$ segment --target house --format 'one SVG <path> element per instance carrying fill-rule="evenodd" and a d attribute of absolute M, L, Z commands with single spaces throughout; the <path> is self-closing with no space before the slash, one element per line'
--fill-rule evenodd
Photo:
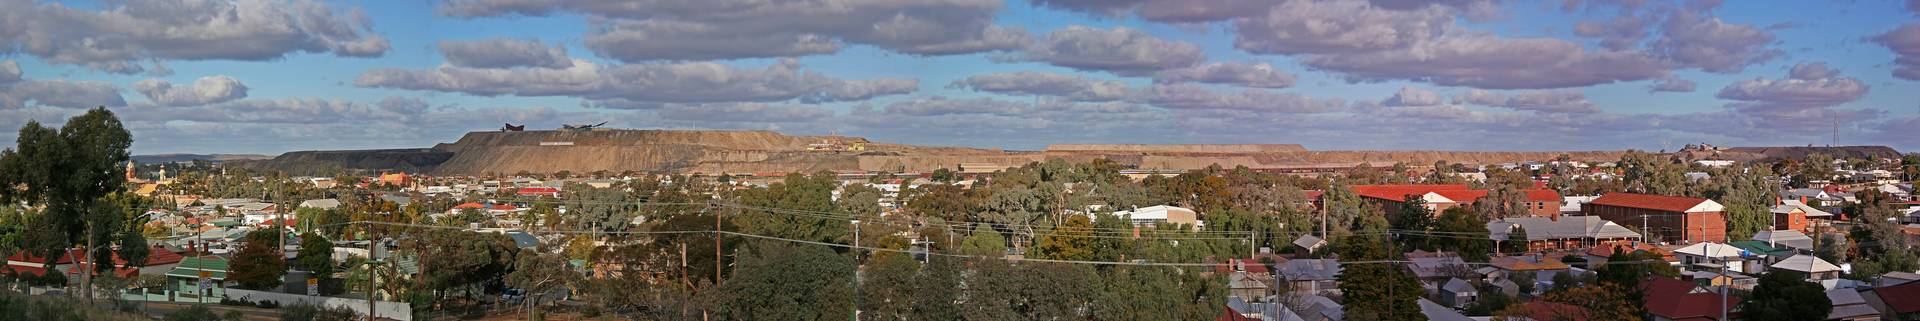
<path fill-rule="evenodd" d="M 1773 264 L 1768 268 L 1800 272 L 1807 277 L 1808 282 L 1823 283 L 1829 280 L 1839 279 L 1841 268 L 1831 263 L 1808 254 L 1802 254 L 1790 257 Z"/>
<path fill-rule="evenodd" d="M 1868 303 L 1857 289 L 1833 289 L 1825 293 L 1833 307 L 1826 320 L 1831 321 L 1876 321 L 1881 320 L 1881 313 Z"/>
<path fill-rule="evenodd" d="M 1916 281 L 1920 281 L 1920 274 L 1910 272 L 1898 271 L 1886 273 L 1874 279 L 1872 286 L 1877 287 L 1891 286 Z"/>
<path fill-rule="evenodd" d="M 1474 320 L 1457 311 L 1450 307 L 1422 298 L 1416 301 L 1420 307 L 1422 312 L 1428 320 L 1435 321 L 1470 321 Z"/>
<path fill-rule="evenodd" d="M 1726 219 L 1724 213 L 1724 206 L 1711 200 L 1687 197 L 1624 193 L 1606 193 L 1583 206 L 1583 214 L 1590 216 L 1597 216 L 1610 221 L 1632 224 L 1638 223 L 1644 231 L 1654 234 L 1653 240 L 1686 243 L 1726 241 Z"/>
<path fill-rule="evenodd" d="M 1271 286 L 1268 284 L 1273 284 L 1273 277 L 1269 275 L 1257 274 L 1245 272 L 1233 272 L 1229 277 L 1229 296 L 1234 297 L 1258 299 L 1267 297 L 1271 292 Z"/>
<path fill-rule="evenodd" d="M 1411 262 L 1405 266 L 1422 282 L 1430 286 L 1437 286 L 1449 279 L 1458 276 L 1464 276 L 1470 273 L 1471 268 L 1459 255 L 1449 252 L 1431 252 L 1416 250 L 1405 254 L 1406 259 Z"/>
<path fill-rule="evenodd" d="M 1303 257 L 1315 251 L 1326 244 L 1325 240 L 1317 236 L 1311 235 L 1304 235 L 1290 243 L 1299 257 Z"/>
<path fill-rule="evenodd" d="M 1744 252 L 1747 257 L 1755 261 L 1762 266 L 1771 265 L 1799 253 L 1795 250 L 1787 247 L 1771 245 L 1765 242 L 1750 240 L 1743 240 L 1729 243 L 1727 244 L 1737 248 Z M 1757 269 L 1752 271 L 1757 274 L 1761 270 Z"/>
<path fill-rule="evenodd" d="M 1288 261 L 1277 267 L 1277 278 L 1288 282 L 1291 292 L 1312 294 L 1327 293 L 1339 293 L 1337 276 L 1341 271 L 1340 263 L 1336 260 L 1330 259 L 1296 259 Z"/>
<path fill-rule="evenodd" d="M 1597 198 L 1599 196 L 1566 196 L 1560 209 L 1560 211 L 1563 216 L 1576 215 L 1581 215 L 1582 207 L 1585 203 Z"/>
<path fill-rule="evenodd" d="M 1457 308 L 1463 308 L 1476 301 L 1479 295 L 1477 290 L 1472 283 L 1462 279 L 1456 278 L 1451 278 L 1437 288 L 1436 299 L 1440 303 L 1448 307 Z"/>
<path fill-rule="evenodd" d="M 1868 304 L 1881 313 L 1881 318 L 1885 320 L 1912 320 L 1920 317 L 1920 282 L 1911 282 L 1902 284 L 1870 288 L 1860 293 Z"/>
<path fill-rule="evenodd" d="M 526 197 L 542 197 L 540 196 L 558 198 L 561 194 L 561 190 L 556 187 L 524 187 L 516 189 L 515 193 L 516 195 Z"/>
<path fill-rule="evenodd" d="M 1284 294 L 1291 296 L 1288 300 L 1295 303 L 1293 311 L 1304 320 L 1313 321 L 1337 321 L 1344 320 L 1344 310 L 1342 305 L 1336 301 L 1327 297 L 1313 294 L 1296 293 L 1294 294 Z"/>
<path fill-rule="evenodd" d="M 1781 203 L 1771 208 L 1773 226 L 1774 230 L 1811 231 L 1812 225 L 1810 220 L 1828 220 L 1833 218 L 1832 214 L 1807 205 L 1797 200 L 1782 200 Z"/>
<path fill-rule="evenodd" d="M 1583 253 L 1582 258 L 1586 260 L 1588 266 L 1598 266 L 1606 264 L 1612 255 L 1613 255 L 1619 250 L 1624 250 L 1630 252 L 1636 252 L 1643 251 L 1660 255 L 1663 259 L 1671 264 L 1679 264 L 1679 258 L 1675 256 L 1673 252 L 1645 242 L 1609 242 L 1595 245 L 1587 251 Z"/>
<path fill-rule="evenodd" d="M 209 298 L 224 298 L 224 283 L 230 267 L 229 263 L 226 259 L 216 256 L 198 256 L 185 258 L 178 265 L 164 274 L 168 280 L 167 290 L 177 293 L 177 298 L 198 298 L 204 295 Z M 208 287 L 203 293 L 200 288 L 202 279 L 206 280 Z"/>
<path fill-rule="evenodd" d="M 315 199 L 313 200 L 306 200 L 301 202 L 298 206 L 298 208 L 309 208 L 326 210 L 331 209 L 337 209 L 342 203 L 337 199 Z"/>
<path fill-rule="evenodd" d="M 1270 321 L 1306 321 L 1283 304 L 1271 302 L 1251 302 L 1235 297 L 1230 297 L 1227 301 L 1226 308 L 1222 316 L 1215 319 L 1220 321 L 1231 320 Z"/>
<path fill-rule="evenodd" d="M 1724 266 L 1727 272 L 1745 273 L 1751 271 L 1758 272 L 1758 264 L 1753 263 L 1749 253 L 1735 246 L 1718 243 L 1705 242 L 1692 244 L 1674 251 L 1681 260 L 1683 265 L 1698 267 L 1717 270 Z"/>
<path fill-rule="evenodd" d="M 1480 199 L 1488 196 L 1491 191 L 1472 188 L 1464 184 L 1400 184 L 1396 185 L 1355 185 L 1350 187 L 1356 194 L 1385 208 L 1394 208 L 1405 202 L 1409 197 L 1421 198 L 1427 208 L 1437 215 L 1447 209 L 1462 206 L 1470 206 Z M 1564 201 L 1559 193 L 1546 189 L 1527 189 L 1521 191 L 1525 199 L 1523 204 L 1531 215 L 1538 217 L 1558 217 Z"/>
<path fill-rule="evenodd" d="M 1782 247 L 1791 248 L 1802 253 L 1811 253 L 1814 249 L 1814 240 L 1810 237 L 1798 230 L 1775 230 L 1771 231 L 1758 231 L 1752 238 L 1753 241 L 1764 242 L 1776 247 Z"/>
<path fill-rule="evenodd" d="M 1190 226 L 1197 230 L 1204 225 L 1197 218 L 1197 213 L 1190 209 L 1165 205 L 1158 205 L 1142 208 L 1138 208 L 1128 211 L 1118 211 L 1111 213 L 1118 217 L 1128 218 L 1136 227 L 1151 228 L 1156 226 L 1168 224 L 1180 224 Z"/>
<path fill-rule="evenodd" d="M 1652 277 L 1641 283 L 1644 307 L 1647 313 L 1653 316 L 1653 320 L 1669 320 L 1684 321 L 1701 320 L 1726 321 L 1719 318 L 1723 310 L 1738 306 L 1742 299 L 1737 296 L 1727 296 L 1723 302 L 1721 294 L 1699 286 L 1695 283 L 1677 279 L 1658 277 Z M 1728 314 L 1729 319 L 1738 320 L 1740 314 L 1736 310 Z"/>
<path fill-rule="evenodd" d="M 1487 223 L 1490 238 L 1500 242 L 1527 241 L 1529 251 L 1572 249 L 1583 249 L 1599 243 L 1638 240 L 1642 237 L 1629 229 L 1599 217 L 1589 216 L 1570 216 L 1557 219 L 1537 217 L 1505 218 Z M 1510 235 L 1518 230 L 1524 230 L 1525 240 L 1510 239 Z"/>

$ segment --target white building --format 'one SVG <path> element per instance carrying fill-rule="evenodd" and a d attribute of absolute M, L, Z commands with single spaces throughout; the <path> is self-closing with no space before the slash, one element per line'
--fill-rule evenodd
<path fill-rule="evenodd" d="M 1191 225 L 1196 230 L 1204 227 L 1204 223 L 1197 219 L 1197 213 L 1190 209 L 1165 205 L 1160 205 L 1142 208 L 1138 208 L 1130 211 L 1116 211 L 1111 214 L 1128 219 L 1137 227 L 1152 227 L 1164 224 L 1184 224 Z"/>

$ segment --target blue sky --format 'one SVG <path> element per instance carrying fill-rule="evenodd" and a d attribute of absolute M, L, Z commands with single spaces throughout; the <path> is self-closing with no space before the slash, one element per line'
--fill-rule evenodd
<path fill-rule="evenodd" d="M 0 64 L 0 125 L 11 130 L 30 120 L 57 123 L 92 106 L 110 106 L 136 135 L 135 153 L 277 153 L 295 150 L 423 147 L 509 122 L 539 128 L 604 120 L 619 128 L 771 129 L 796 134 L 844 134 L 887 142 L 1032 149 L 1051 143 L 1299 143 L 1316 150 L 1393 149 L 1522 150 L 1659 149 L 1700 142 L 1729 146 L 1829 144 L 1837 122 L 1841 145 L 1889 145 L 1907 152 L 1920 147 L 1920 6 L 1920 0 L 1748 2 L 1681 1 L 1117 0 L 929 0 L 699 1 L 523 0 L 378 1 L 194 0 L 60 1 L 0 0 L 0 30 L 0 43 L 9 47 Z"/>

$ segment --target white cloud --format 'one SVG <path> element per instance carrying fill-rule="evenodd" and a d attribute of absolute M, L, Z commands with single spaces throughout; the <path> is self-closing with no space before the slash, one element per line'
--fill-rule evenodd
<path fill-rule="evenodd" d="M 236 79 L 226 76 L 209 76 L 200 78 L 191 84 L 177 87 L 164 80 L 156 79 L 149 79 L 140 81 L 133 84 L 132 88 L 157 104 L 165 106 L 182 106 L 201 105 L 224 102 L 247 97 L 248 87 Z"/>
<path fill-rule="evenodd" d="M 302 0 L 250 0 L 228 1 L 194 0 L 143 0 L 111 2 L 101 11 L 81 9 L 56 3 L 38 4 L 31 0 L 0 0 L 0 7 L 9 8 L 0 12 L 0 44 L 53 63 L 72 64 L 109 72 L 129 74 L 145 71 L 139 62 L 148 59 L 171 60 L 274 60 L 297 52 L 326 53 L 354 57 L 380 56 L 390 47 L 385 38 L 371 33 L 368 20 L 356 10 L 343 12 L 323 4 Z"/>
<path fill-rule="evenodd" d="M 1078 101 L 1109 101 L 1125 99 L 1130 91 L 1125 84 L 1115 81 L 1094 80 L 1079 76 L 1054 73 L 1029 71 L 1015 72 L 977 75 L 955 81 L 948 86 L 952 88 L 961 88 L 987 92 L 1017 95 L 1037 95 L 1063 97 Z"/>
<path fill-rule="evenodd" d="M 1291 87 L 1296 81 L 1295 76 L 1266 63 L 1214 62 L 1197 66 L 1164 71 L 1154 74 L 1154 82 L 1159 83 L 1171 83 L 1194 82 L 1217 84 L 1228 84 L 1258 88 L 1282 88 Z"/>
<path fill-rule="evenodd" d="M 634 104 L 657 103 L 775 102 L 799 99 L 809 102 L 846 101 L 913 92 L 917 87 L 917 80 L 890 78 L 847 80 L 829 77 L 801 67 L 796 61 L 788 60 L 759 69 L 745 69 L 707 62 L 643 64 L 631 64 L 604 66 L 577 59 L 569 68 L 477 68 L 446 66 L 426 70 L 378 69 L 365 72 L 355 82 L 361 86 L 463 93 L 480 96 L 568 96 L 622 102 L 611 106 L 630 106 Z"/>
<path fill-rule="evenodd" d="M 1199 47 L 1194 44 L 1157 38 L 1135 29 L 1122 27 L 1109 30 L 1082 26 L 1070 26 L 1052 31 L 1046 38 L 1025 51 L 1021 57 L 1027 60 L 1040 61 L 1059 66 L 1085 70 L 1107 71 L 1125 75 L 1134 74 L 1148 74 L 1152 72 L 1195 65 L 1206 58 Z"/>
<path fill-rule="evenodd" d="M 449 63 L 456 66 L 482 68 L 534 67 L 551 68 L 566 68 L 572 65 L 571 59 L 563 46 L 558 45 L 547 47 L 537 40 L 526 40 L 503 38 L 491 38 L 477 41 L 441 41 L 436 44 Z"/>

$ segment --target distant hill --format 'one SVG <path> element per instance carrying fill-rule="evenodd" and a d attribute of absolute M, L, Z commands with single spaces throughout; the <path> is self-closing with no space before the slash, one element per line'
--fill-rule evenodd
<path fill-rule="evenodd" d="M 1686 151 L 1684 156 L 1691 159 L 1720 159 L 1738 161 L 1769 161 L 1787 159 L 1800 160 L 1816 154 L 1822 154 L 1837 158 L 1862 158 L 1873 157 L 1885 159 L 1902 157 L 1900 152 L 1890 147 L 1882 146 L 1834 146 L 1830 147 L 1735 147 L 1723 148 L 1716 151 Z"/>
<path fill-rule="evenodd" d="M 156 154 L 152 155 L 135 155 L 130 158 L 135 162 L 140 163 L 170 163 L 189 162 L 197 160 L 203 160 L 218 163 L 230 161 L 251 160 L 262 160 L 275 158 L 274 156 L 253 154 Z"/>

